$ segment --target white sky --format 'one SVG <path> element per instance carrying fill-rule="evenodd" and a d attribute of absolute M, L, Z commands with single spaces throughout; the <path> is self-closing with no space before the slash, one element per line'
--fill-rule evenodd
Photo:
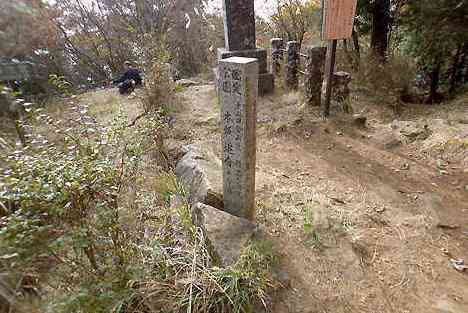
<path fill-rule="evenodd" d="M 255 4 L 255 9 L 256 15 L 263 16 L 261 17 L 266 17 L 271 15 L 275 12 L 276 4 L 276 0 L 254 0 Z M 222 0 L 210 0 L 212 1 L 208 4 L 210 8 L 219 9 L 222 7 Z"/>
<path fill-rule="evenodd" d="M 255 6 L 255 10 L 256 14 L 263 17 L 267 17 L 272 15 L 275 11 L 277 0 L 254 0 Z M 222 5 L 222 0 L 209 0 L 208 7 L 213 10 L 220 9 L 221 9 Z M 44 1 L 53 4 L 57 2 L 57 0 L 42 0 Z M 86 0 L 84 0 L 84 3 L 86 3 Z"/>

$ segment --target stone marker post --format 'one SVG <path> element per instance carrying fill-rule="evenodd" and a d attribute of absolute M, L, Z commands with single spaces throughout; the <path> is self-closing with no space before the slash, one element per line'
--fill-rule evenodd
<path fill-rule="evenodd" d="M 255 175 L 256 153 L 256 103 L 258 92 L 258 62 L 256 58 L 232 57 L 219 61 L 218 95 L 221 108 L 223 159 L 223 178 L 224 210 L 231 214 L 252 220 L 255 215 Z"/>
<path fill-rule="evenodd" d="M 267 57 L 267 50 L 256 47 L 255 26 L 255 21 L 254 0 L 222 0 L 224 22 L 225 48 L 218 48 L 218 60 L 234 57 L 241 57 L 254 58 L 258 59 L 258 66 L 259 70 L 258 81 L 259 81 L 258 92 L 261 96 L 274 91 L 274 76 L 268 72 Z"/>
<path fill-rule="evenodd" d="M 298 88 L 298 79 L 299 55 L 299 43 L 296 41 L 288 41 L 286 47 L 287 53 L 286 76 L 285 78 L 286 82 L 286 88 L 290 90 L 294 88 L 294 90 Z"/>
<path fill-rule="evenodd" d="M 320 106 L 321 102 L 321 95 L 322 85 L 324 77 L 324 67 L 326 51 L 326 47 L 307 47 L 306 50 L 307 59 L 306 57 L 305 68 L 304 83 L 306 100 L 308 105 Z"/>
<path fill-rule="evenodd" d="M 283 61 L 284 52 L 283 54 L 284 47 L 284 43 L 283 39 L 279 38 L 272 38 L 271 41 L 271 60 L 270 67 L 271 65 L 271 70 L 270 70 L 273 75 L 276 76 L 280 75 L 281 71 L 281 65 Z"/>

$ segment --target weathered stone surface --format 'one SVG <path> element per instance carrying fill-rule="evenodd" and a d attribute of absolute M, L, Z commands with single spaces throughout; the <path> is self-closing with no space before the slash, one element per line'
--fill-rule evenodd
<path fill-rule="evenodd" d="M 259 73 L 258 84 L 258 95 L 262 96 L 268 94 L 272 93 L 274 90 L 275 79 L 273 74 L 269 73 L 261 73 L 260 75 Z"/>
<path fill-rule="evenodd" d="M 321 95 L 322 85 L 324 78 L 324 68 L 326 51 L 326 47 L 307 47 L 306 52 L 307 56 L 305 64 L 305 71 L 304 80 L 305 94 L 306 100 L 308 105 L 320 106 L 321 100 Z"/>
<path fill-rule="evenodd" d="M 183 184 L 189 194 L 189 200 L 192 205 L 199 202 L 223 209 L 222 181 L 222 162 L 216 157 L 212 151 L 195 145 L 190 145 L 183 148 L 184 155 L 177 164 L 175 172 Z"/>
<path fill-rule="evenodd" d="M 350 94 L 349 83 L 350 83 L 352 78 L 350 73 L 339 71 L 341 72 L 335 72 L 333 75 L 333 99 L 338 102 L 343 102 L 349 99 Z"/>
<path fill-rule="evenodd" d="M 222 0 L 223 7 L 225 42 L 226 50 L 234 51 L 237 50 L 242 50 L 255 49 L 256 44 L 255 29 L 255 23 L 254 0 Z"/>
<path fill-rule="evenodd" d="M 211 246 L 219 258 L 222 266 L 226 266 L 233 265 L 238 259 L 243 249 L 249 242 L 255 234 L 257 229 L 256 225 L 246 219 L 234 216 L 228 213 L 198 202 L 192 209 L 192 214 L 195 224 L 203 228 Z"/>
<path fill-rule="evenodd" d="M 226 59 L 232 57 L 238 57 L 253 58 L 257 59 L 259 68 L 259 73 L 268 73 L 267 60 L 267 49 L 258 48 L 247 50 L 242 50 L 230 51 L 220 47 L 217 51 L 217 56 L 218 60 Z"/>
<path fill-rule="evenodd" d="M 274 92 L 274 76 L 268 72 L 267 63 L 267 51 L 264 49 L 258 49 L 239 51 L 228 51 L 223 48 L 218 48 L 218 60 L 220 60 L 232 57 L 240 57 L 253 58 L 257 59 L 259 66 L 258 94 L 258 95 L 262 96 Z M 217 82 L 219 77 L 217 69 L 215 75 Z"/>
<path fill-rule="evenodd" d="M 298 79 L 299 55 L 299 43 L 296 41 L 289 41 L 286 46 L 287 54 L 287 60 L 285 78 L 286 88 L 294 90 L 298 88 Z"/>
<path fill-rule="evenodd" d="M 281 71 L 282 64 L 284 56 L 284 52 L 283 51 L 284 47 L 284 43 L 283 39 L 279 38 L 272 38 L 271 41 L 271 57 L 270 72 L 275 76 L 276 76 L 280 75 Z"/>
<path fill-rule="evenodd" d="M 187 151 L 184 149 L 184 145 L 183 142 L 168 138 L 164 140 L 163 145 L 164 148 L 164 152 L 170 163 L 171 164 L 175 166 L 177 163 L 184 155 Z"/>
<path fill-rule="evenodd" d="M 223 180 L 224 210 L 234 215 L 250 219 L 254 219 L 255 203 L 255 174 L 256 152 L 256 104 L 258 88 L 258 63 L 256 59 L 248 58 L 233 57 L 219 61 L 219 72 L 218 93 L 221 110 L 223 157 Z"/>

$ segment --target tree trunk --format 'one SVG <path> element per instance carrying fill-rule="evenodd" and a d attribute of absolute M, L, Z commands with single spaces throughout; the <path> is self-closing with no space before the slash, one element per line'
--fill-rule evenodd
<path fill-rule="evenodd" d="M 359 36 L 355 29 L 353 29 L 352 33 L 352 37 L 354 48 L 356 54 L 358 59 L 360 59 L 360 51 Z"/>
<path fill-rule="evenodd" d="M 460 79 L 460 75 L 459 75 L 461 71 L 460 65 L 464 65 L 460 62 L 461 60 L 462 48 L 463 48 L 462 44 L 459 44 L 455 55 L 453 59 L 452 64 L 450 76 L 450 84 L 449 93 L 452 95 L 458 85 Z"/>
<path fill-rule="evenodd" d="M 465 42 L 463 46 L 462 52 L 461 63 L 460 61 L 461 67 L 460 76 L 461 76 L 460 80 L 463 84 L 467 82 L 468 82 L 468 42 Z"/>
<path fill-rule="evenodd" d="M 353 57 L 350 53 L 348 47 L 348 41 L 347 39 L 343 39 L 342 44 L 343 42 L 343 49 L 345 53 L 346 58 L 350 66 L 350 67 L 354 68 L 355 67 L 354 64 L 355 63 L 353 59 Z"/>
<path fill-rule="evenodd" d="M 430 93 L 427 102 L 429 104 L 437 103 L 441 101 L 442 96 L 437 92 L 439 85 L 440 79 L 441 63 L 438 59 L 434 67 L 429 74 L 430 80 Z"/>
<path fill-rule="evenodd" d="M 352 39 L 354 47 L 355 56 L 354 61 L 355 59 L 355 62 L 353 66 L 355 70 L 358 70 L 360 65 L 360 50 L 359 35 L 355 29 L 356 28 L 353 28 L 352 35 Z"/>
<path fill-rule="evenodd" d="M 372 24 L 371 43 L 371 47 L 375 55 L 381 63 L 385 62 L 386 58 L 386 54 L 388 46 L 388 35 L 390 27 L 390 0 L 375 0 L 372 11 Z"/>

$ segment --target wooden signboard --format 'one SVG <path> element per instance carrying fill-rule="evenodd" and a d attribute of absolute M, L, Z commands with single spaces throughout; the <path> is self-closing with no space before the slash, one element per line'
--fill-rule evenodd
<path fill-rule="evenodd" d="M 354 17 L 356 12 L 357 0 L 322 0 L 322 40 L 331 40 L 346 39 L 351 37 L 354 23 Z"/>

